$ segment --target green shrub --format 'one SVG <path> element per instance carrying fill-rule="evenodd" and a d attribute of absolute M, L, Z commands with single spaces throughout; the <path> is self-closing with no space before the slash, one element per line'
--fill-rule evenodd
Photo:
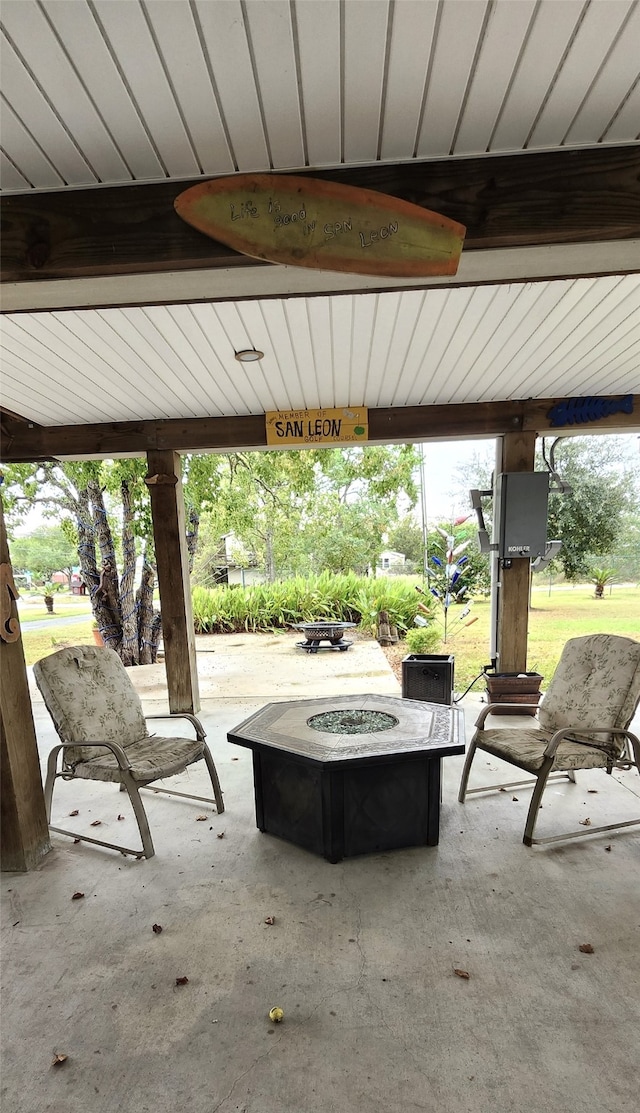
<path fill-rule="evenodd" d="M 405 637 L 408 650 L 413 654 L 424 654 L 432 652 L 440 646 L 441 638 L 441 631 L 436 627 L 431 625 L 426 627 L 414 627 L 408 630 Z"/>

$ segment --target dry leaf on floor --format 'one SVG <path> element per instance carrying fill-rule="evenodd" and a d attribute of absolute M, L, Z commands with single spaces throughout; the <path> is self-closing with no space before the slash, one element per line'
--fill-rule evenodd
<path fill-rule="evenodd" d="M 583 943 L 578 946 L 579 951 L 583 953 L 590 954 L 594 953 L 594 948 L 592 944 L 588 943 Z"/>
<path fill-rule="evenodd" d="M 469 972 L 459 968 L 454 968 L 454 974 L 461 978 L 468 980 L 470 976 Z"/>
<path fill-rule="evenodd" d="M 501 792 L 506 792 L 507 790 L 506 788 L 502 787 L 500 787 L 499 790 Z"/>
<path fill-rule="evenodd" d="M 82 841 L 81 840 L 80 838 L 74 838 L 73 842 L 75 843 L 73 844 L 78 844 Z"/>
<path fill-rule="evenodd" d="M 219 839 L 223 839 L 225 836 L 225 832 L 223 831 L 217 833 L 217 838 Z"/>
<path fill-rule="evenodd" d="M 586 791 L 590 794 L 597 794 L 598 792 L 598 790 L 590 788 Z"/>
<path fill-rule="evenodd" d="M 591 821 L 589 817 L 588 817 L 578 822 L 582 825 L 587 826 L 591 825 Z"/>
<path fill-rule="evenodd" d="M 54 1052 L 54 1057 L 51 1065 L 58 1067 L 68 1059 L 68 1055 L 64 1053 Z"/>
<path fill-rule="evenodd" d="M 274 925 L 275 921 L 275 916 L 271 915 L 265 918 L 264 923 L 271 926 Z"/>
<path fill-rule="evenodd" d="M 176 986 L 180 986 L 188 984 L 189 980 L 187 976 L 176 977 L 175 982 Z"/>
<path fill-rule="evenodd" d="M 237 757 L 233 757 L 232 756 L 231 761 L 237 761 L 240 759 Z"/>
<path fill-rule="evenodd" d="M 512 796 L 512 801 L 517 802 L 519 798 L 515 797 L 517 796 Z"/>
<path fill-rule="evenodd" d="M 208 818 L 208 816 L 203 814 L 196 817 L 196 821 L 200 822 L 201 821 L 206 821 Z"/>
<path fill-rule="evenodd" d="M 74 900 L 78 900 L 84 898 L 84 892 L 77 891 L 75 892 L 74 892 L 71 899 Z"/>
<path fill-rule="evenodd" d="M 119 821 L 121 821 L 125 819 L 125 816 L 121 814 L 118 814 L 117 819 Z"/>
<path fill-rule="evenodd" d="M 80 814 L 78 809 L 73 809 L 69 814 L 70 817 L 74 817 Z"/>
<path fill-rule="evenodd" d="M 96 826 L 101 825 L 101 822 L 103 821 L 97 820 L 93 820 L 90 825 L 92 826 Z"/>
<path fill-rule="evenodd" d="M 604 847 L 605 851 L 609 852 L 612 850 L 612 846 L 610 844 Z"/>
<path fill-rule="evenodd" d="M 154 924 L 152 927 L 152 931 L 157 934 L 161 933 L 163 929 L 162 926 L 158 924 Z"/>

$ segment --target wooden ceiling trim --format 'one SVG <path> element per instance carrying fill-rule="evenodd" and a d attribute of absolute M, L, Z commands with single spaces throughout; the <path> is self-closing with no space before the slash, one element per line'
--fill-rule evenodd
<path fill-rule="evenodd" d="M 465 252 L 490 248 L 633 239 L 640 235 L 640 147 L 635 145 L 414 163 L 314 171 L 312 176 L 351 185 L 375 189 L 434 210 L 467 226 Z M 172 203 L 186 183 L 164 183 L 12 195 L 1 201 L 3 232 L 0 258 L 3 282 L 10 283 L 241 266 L 265 266 L 198 233 L 175 214 Z"/>
<path fill-rule="evenodd" d="M 29 422 L 5 410 L 2 414 L 0 459 L 4 464 L 60 458 L 106 458 L 125 455 L 142 455 L 149 451 L 170 449 L 179 452 L 235 451 L 266 448 L 265 417 L 261 415 L 214 418 L 173 419 L 45 427 Z M 633 412 L 616 412 L 590 423 L 552 427 L 548 411 L 564 398 L 552 398 L 533 401 L 510 401 L 410 407 L 392 407 L 369 410 L 369 443 L 385 444 L 418 441 L 493 437 L 516 431 L 534 431 L 541 435 L 561 436 L 640 431 L 640 394 L 633 397 Z"/>

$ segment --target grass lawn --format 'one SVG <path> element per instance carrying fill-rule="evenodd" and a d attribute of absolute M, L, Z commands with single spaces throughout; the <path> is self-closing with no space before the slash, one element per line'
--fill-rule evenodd
<path fill-rule="evenodd" d="M 601 599 L 594 598 L 593 585 L 578 585 L 574 587 L 554 587 L 549 595 L 548 588 L 534 589 L 529 622 L 529 647 L 527 670 L 539 672 L 545 677 L 541 688 L 546 687 L 553 674 L 564 643 L 572 637 L 596 633 L 618 634 L 638 639 L 640 635 L 640 587 L 616 587 Z M 483 665 L 489 663 L 489 599 L 474 602 L 471 614 L 479 620 L 471 626 L 460 630 L 440 651 L 452 653 L 455 658 L 455 685 L 457 691 L 463 691 L 480 672 Z"/>

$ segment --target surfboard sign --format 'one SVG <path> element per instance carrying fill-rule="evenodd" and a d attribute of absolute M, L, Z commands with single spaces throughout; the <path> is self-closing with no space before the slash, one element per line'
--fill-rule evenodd
<path fill-rule="evenodd" d="M 410 278 L 456 274 L 466 228 L 455 221 L 406 201 L 375 191 L 302 176 L 270 174 L 246 174 L 212 180 L 192 186 L 175 198 L 175 210 L 183 220 L 206 235 L 243 254 L 269 262 L 345 273 Z"/>

